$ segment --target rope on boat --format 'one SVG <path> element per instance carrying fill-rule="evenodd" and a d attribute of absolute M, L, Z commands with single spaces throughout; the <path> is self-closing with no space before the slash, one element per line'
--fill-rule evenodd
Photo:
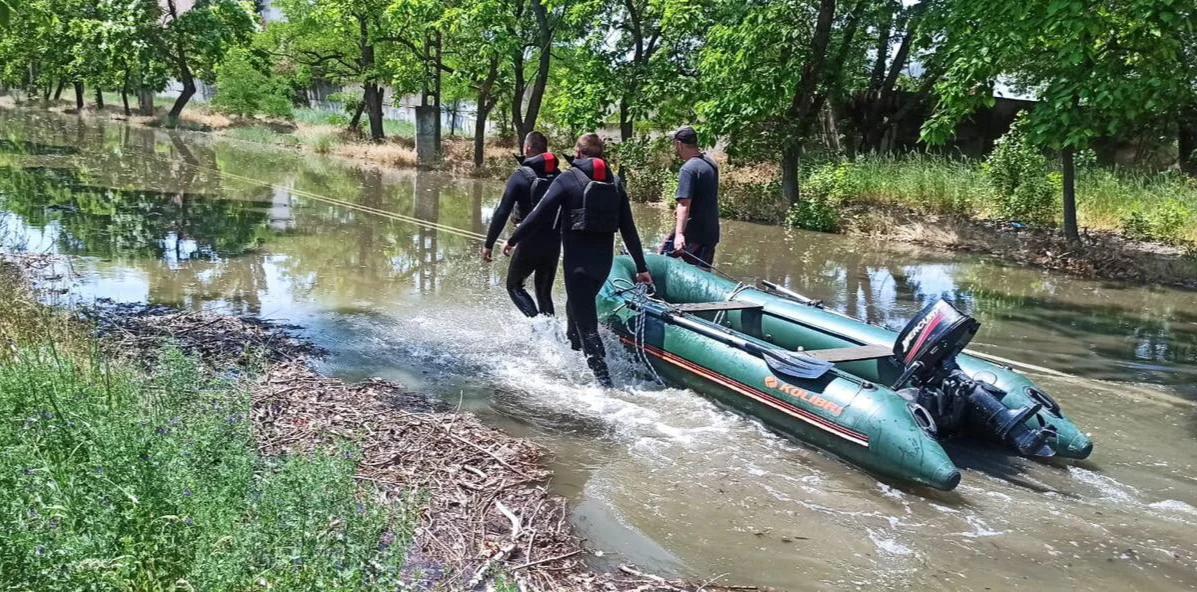
<path fill-rule="evenodd" d="M 649 286 L 645 284 L 637 284 L 623 278 L 617 278 L 611 282 L 614 287 L 634 304 L 634 311 L 636 315 L 633 325 L 633 341 L 637 357 L 647 366 L 652 377 L 659 385 L 666 386 L 665 382 L 660 376 L 652 364 L 647 352 L 645 335 L 648 315 L 645 306 L 650 300 L 648 292 Z M 620 288 L 621 284 L 628 287 Z"/>

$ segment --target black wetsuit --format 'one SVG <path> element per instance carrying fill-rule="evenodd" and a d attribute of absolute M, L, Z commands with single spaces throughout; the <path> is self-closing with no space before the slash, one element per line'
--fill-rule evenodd
<path fill-rule="evenodd" d="M 573 231 L 560 221 L 569 219 L 569 212 L 583 207 L 584 182 L 575 174 L 567 172 L 556 179 L 532 213 L 524 219 L 509 240 L 523 248 L 524 241 L 546 228 L 555 228 L 560 234 L 563 246 L 563 267 L 567 298 L 568 335 L 573 348 L 584 352 L 588 364 L 601 384 L 611 385 L 603 345 L 598 333 L 596 297 L 612 268 L 614 253 L 614 232 Z M 633 258 L 638 272 L 646 272 L 647 268 L 639 236 L 635 226 L 627 194 L 620 188 L 619 193 L 621 206 L 618 228 L 629 253 Z M 571 163 L 590 179 L 619 184 L 604 162 L 598 159 L 580 158 Z M 601 171 L 596 179 L 596 169 Z"/>
<path fill-rule="evenodd" d="M 553 315 L 555 311 L 551 293 L 560 254 L 560 235 L 549 226 L 530 234 L 512 253 L 506 280 L 506 288 L 511 298 L 519 310 L 528 317 L 534 317 L 538 314 Z M 560 172 L 557 158 L 549 152 L 524 159 L 521 169 L 514 172 L 508 179 L 505 190 L 499 205 L 492 216 L 485 245 L 491 250 L 508 219 L 515 212 L 513 219 L 516 224 L 533 210 L 532 197 L 533 177 L 522 167 L 528 167 L 545 183 L 556 177 Z M 524 285 L 529 276 L 533 276 L 533 284 L 536 297 L 535 302 L 525 289 Z"/>

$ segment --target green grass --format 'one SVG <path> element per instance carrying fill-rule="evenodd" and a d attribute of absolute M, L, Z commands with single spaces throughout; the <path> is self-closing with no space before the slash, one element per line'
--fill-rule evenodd
<path fill-rule="evenodd" d="M 1125 232 L 1136 238 L 1149 238 L 1166 242 L 1197 242 L 1197 180 L 1186 178 L 1174 172 L 1155 173 L 1096 167 L 1079 169 L 1077 179 L 1078 222 L 1083 227 L 1104 231 Z M 979 162 L 918 155 L 906 157 L 874 157 L 858 159 L 849 168 L 856 194 L 847 198 L 849 202 L 889 203 L 937 213 L 953 213 L 985 218 L 996 218 L 996 198 Z M 1056 193 L 1060 193 L 1060 176 L 1058 172 L 1045 172 L 1056 187 Z M 1136 219 L 1143 219 L 1149 228 L 1144 231 L 1131 232 Z M 1062 222 L 1058 213 L 1056 223 Z"/>
<path fill-rule="evenodd" d="M 324 125 L 347 126 L 350 116 L 349 114 L 306 108 L 296 108 L 294 112 L 294 122 L 314 125 Z M 415 128 L 414 123 L 389 119 L 383 119 L 384 133 L 388 136 L 415 138 Z M 365 129 L 368 125 L 364 114 L 361 124 Z"/>
<path fill-rule="evenodd" d="M 268 127 L 260 126 L 236 127 L 230 128 L 223 133 L 228 137 L 243 141 L 274 145 L 289 146 L 296 146 L 300 144 L 300 140 L 292 134 L 278 132 Z"/>
<path fill-rule="evenodd" d="M 95 342 L 73 322 L 7 289 L 18 304 L 0 311 L 0 481 L 0 569 L 6 589 L 55 591 L 80 590 L 368 590 L 397 588 L 415 517 L 404 508 L 377 504 L 359 490 L 353 478 L 355 452 L 347 449 L 273 459 L 259 456 L 251 430 L 251 398 L 240 385 L 211 375 L 196 361 L 170 348 L 147 370 L 105 360 Z"/>
<path fill-rule="evenodd" d="M 870 157 L 858 159 L 849 169 L 857 194 L 849 199 L 866 202 L 873 201 L 893 203 L 925 211 L 971 215 L 986 214 L 988 207 L 988 186 L 978 163 L 930 156 L 913 155 L 906 157 Z"/>

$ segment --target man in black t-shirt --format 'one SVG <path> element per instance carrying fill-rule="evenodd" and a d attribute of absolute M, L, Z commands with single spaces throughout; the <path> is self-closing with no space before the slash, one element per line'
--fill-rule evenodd
<path fill-rule="evenodd" d="M 683 162 L 679 176 L 675 230 L 666 238 L 659 253 L 682 257 L 685 261 L 708 270 L 715 260 L 715 250 L 720 238 L 718 194 L 718 165 L 700 150 L 696 131 L 690 127 L 682 127 L 672 137 L 676 153 Z"/>

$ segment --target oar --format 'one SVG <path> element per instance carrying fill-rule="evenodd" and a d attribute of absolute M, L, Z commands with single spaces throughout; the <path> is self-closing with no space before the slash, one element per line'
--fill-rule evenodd
<path fill-rule="evenodd" d="M 763 359 L 772 372 L 780 376 L 806 380 L 817 379 L 833 368 L 831 363 L 808 356 L 797 354 L 775 347 L 762 345 L 745 339 L 723 328 L 703 320 L 698 320 L 680 311 L 674 310 L 665 305 L 650 305 L 639 307 L 644 312 L 671 324 L 694 332 Z M 629 303 L 630 307 L 637 308 L 637 304 Z"/>

